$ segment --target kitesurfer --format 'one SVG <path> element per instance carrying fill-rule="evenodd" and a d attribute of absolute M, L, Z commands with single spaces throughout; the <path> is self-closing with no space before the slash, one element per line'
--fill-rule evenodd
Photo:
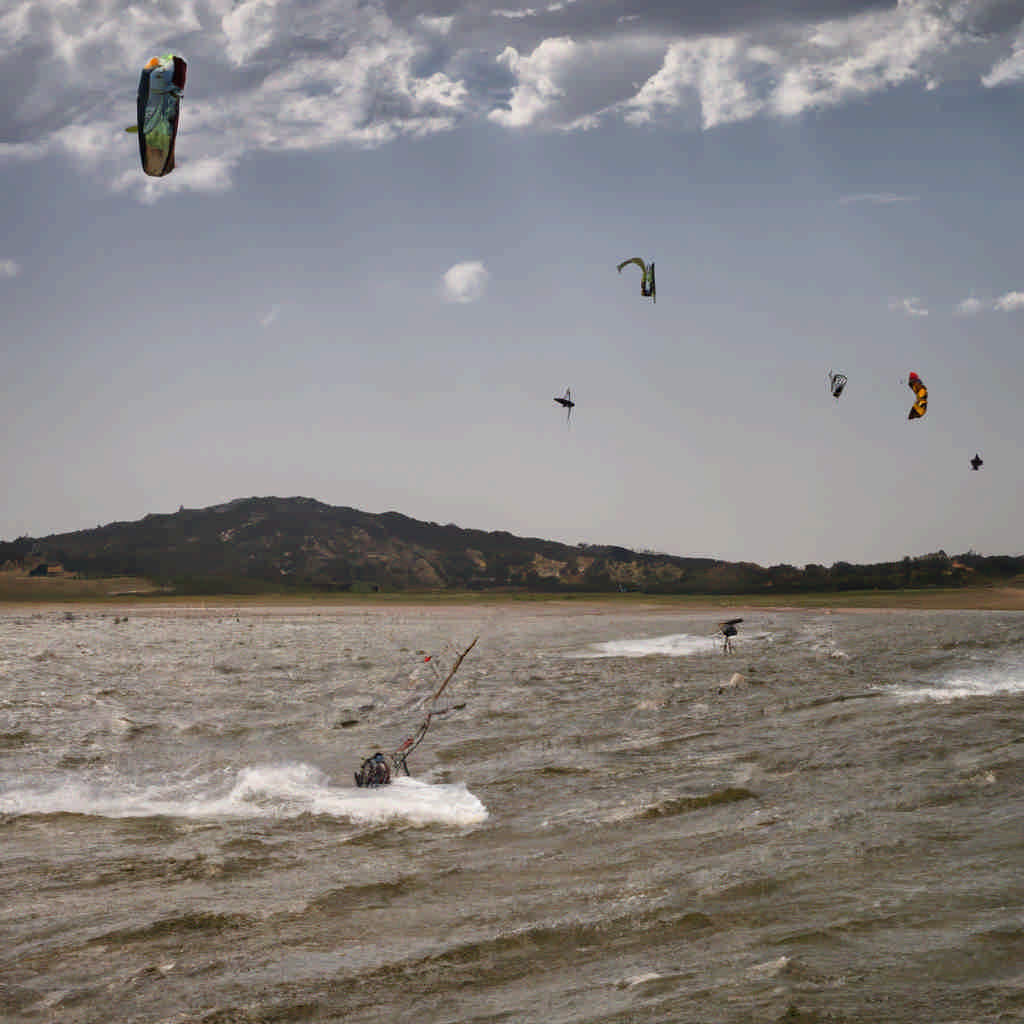
<path fill-rule="evenodd" d="M 379 751 L 370 757 L 364 760 L 359 770 L 355 774 L 355 780 L 357 787 L 373 788 L 389 784 L 391 780 L 391 773 L 384 755 Z"/>
<path fill-rule="evenodd" d="M 733 649 L 732 642 L 732 638 L 738 634 L 736 625 L 742 622 L 743 618 L 734 618 L 723 622 L 719 624 L 719 631 L 723 638 L 723 653 L 730 653 Z"/>
<path fill-rule="evenodd" d="M 410 775 L 406 759 L 423 739 L 433 719 L 462 708 L 464 704 L 438 708 L 436 703 L 458 670 L 463 660 L 477 642 L 478 636 L 461 652 L 441 684 L 430 698 L 430 709 L 414 734 L 405 739 L 393 753 L 386 755 L 379 751 L 364 760 L 359 770 L 354 773 L 356 786 L 362 788 L 374 788 L 390 784 L 394 776 L 401 774 Z"/>

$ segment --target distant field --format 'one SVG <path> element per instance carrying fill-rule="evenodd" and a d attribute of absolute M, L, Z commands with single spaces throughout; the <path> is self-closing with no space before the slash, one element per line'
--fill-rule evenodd
<path fill-rule="evenodd" d="M 432 605 L 436 604 L 474 606 L 524 602 L 547 605 L 596 605 L 600 606 L 695 609 L 778 608 L 1024 610 L 1024 585 L 979 586 L 963 588 L 792 594 L 681 595 L 615 594 L 578 594 L 564 595 L 516 592 L 459 591 L 358 593 L 285 590 L 272 593 L 236 594 L 175 594 L 140 577 L 118 577 L 98 579 L 77 579 L 71 576 L 30 577 L 19 571 L 4 571 L 0 573 L 0 603 L 46 604 L 57 603 L 166 604 L 225 606 L 271 606 Z"/>
<path fill-rule="evenodd" d="M 136 597 L 149 593 L 155 594 L 160 592 L 149 580 L 133 577 L 116 577 L 97 579 L 77 579 L 70 575 L 58 575 L 32 578 L 22 571 L 0 571 L 0 602 L 13 602 L 44 603 L 49 601 L 68 602 L 83 600 L 90 601 Z"/>

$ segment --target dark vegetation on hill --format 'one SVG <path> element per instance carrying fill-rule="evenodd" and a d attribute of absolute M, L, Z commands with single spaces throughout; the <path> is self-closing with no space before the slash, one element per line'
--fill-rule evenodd
<path fill-rule="evenodd" d="M 884 563 L 763 567 L 708 558 L 690 558 L 602 545 L 574 545 L 420 521 L 394 512 L 374 514 L 304 498 L 244 498 L 204 509 L 182 509 L 172 514 L 151 514 L 138 521 L 113 523 L 94 529 L 0 543 L 0 565 L 11 562 L 27 569 L 48 562 L 83 577 L 142 576 L 182 593 L 247 592 L 294 590 L 516 589 L 557 593 L 635 591 L 653 594 L 721 594 L 790 593 L 969 585 L 1004 581 L 1024 573 L 1024 556 L 980 556 L 972 552 L 952 557 L 941 552 Z"/>

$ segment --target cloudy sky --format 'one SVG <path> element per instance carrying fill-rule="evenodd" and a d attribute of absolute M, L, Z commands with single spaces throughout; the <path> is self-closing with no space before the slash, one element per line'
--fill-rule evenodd
<path fill-rule="evenodd" d="M 935 550 L 1020 553 L 1024 474 L 1019 445 L 1023 371 L 1024 0 L 554 0 L 521 7 L 509 0 L 14 0 L 0 8 L 0 325 L 2 360 L 0 538 L 71 530 L 252 495 L 293 495 L 475 528 L 768 563 L 882 560 Z M 173 174 L 147 179 L 131 134 L 139 70 L 149 57 L 173 51 L 190 62 Z M 657 261 L 658 304 L 640 298 L 638 268 L 614 269 L 631 255 Z M 909 424 L 911 369 L 930 386 L 928 417 Z M 845 371 L 851 383 L 839 404 L 826 391 L 827 370 Z M 552 398 L 569 386 L 578 403 L 570 426 Z"/>

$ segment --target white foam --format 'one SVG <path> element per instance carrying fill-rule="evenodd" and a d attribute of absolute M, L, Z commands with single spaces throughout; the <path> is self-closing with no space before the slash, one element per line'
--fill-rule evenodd
<path fill-rule="evenodd" d="M 959 675 L 930 685 L 914 686 L 901 685 L 885 688 L 887 692 L 906 702 L 936 701 L 947 702 L 961 699 L 1024 694 L 1024 670 L 1019 669 L 1013 670 L 992 670 L 986 673 L 974 676 Z"/>
<path fill-rule="evenodd" d="M 246 767 L 227 783 L 207 780 L 170 786 L 133 787 L 128 785 L 92 784 L 69 778 L 46 790 L 19 789 L 0 792 L 0 813 L 19 815 L 69 813 L 114 818 L 161 816 L 192 818 L 251 817 L 291 818 L 304 814 L 323 814 L 364 824 L 379 824 L 394 820 L 421 826 L 436 824 L 463 826 L 480 823 L 489 816 L 486 807 L 462 784 L 432 785 L 412 778 L 397 778 L 390 786 L 374 789 L 333 786 L 318 768 L 303 763 Z"/>
<path fill-rule="evenodd" d="M 647 638 L 631 638 L 601 642 L 590 645 L 587 650 L 569 655 L 578 659 L 594 659 L 616 657 L 638 658 L 657 655 L 675 657 L 683 657 L 722 650 L 722 637 L 718 634 L 701 635 L 681 633 Z M 737 651 L 749 640 L 773 641 L 772 633 L 758 632 L 735 638 L 733 644 Z"/>
<path fill-rule="evenodd" d="M 615 657 L 626 657 L 635 658 L 659 655 L 678 657 L 714 651 L 721 646 L 721 638 L 714 636 L 700 636 L 686 633 L 647 638 L 635 638 L 607 641 L 591 645 L 586 651 L 575 653 L 572 657 L 583 659 L 593 659 Z"/>

